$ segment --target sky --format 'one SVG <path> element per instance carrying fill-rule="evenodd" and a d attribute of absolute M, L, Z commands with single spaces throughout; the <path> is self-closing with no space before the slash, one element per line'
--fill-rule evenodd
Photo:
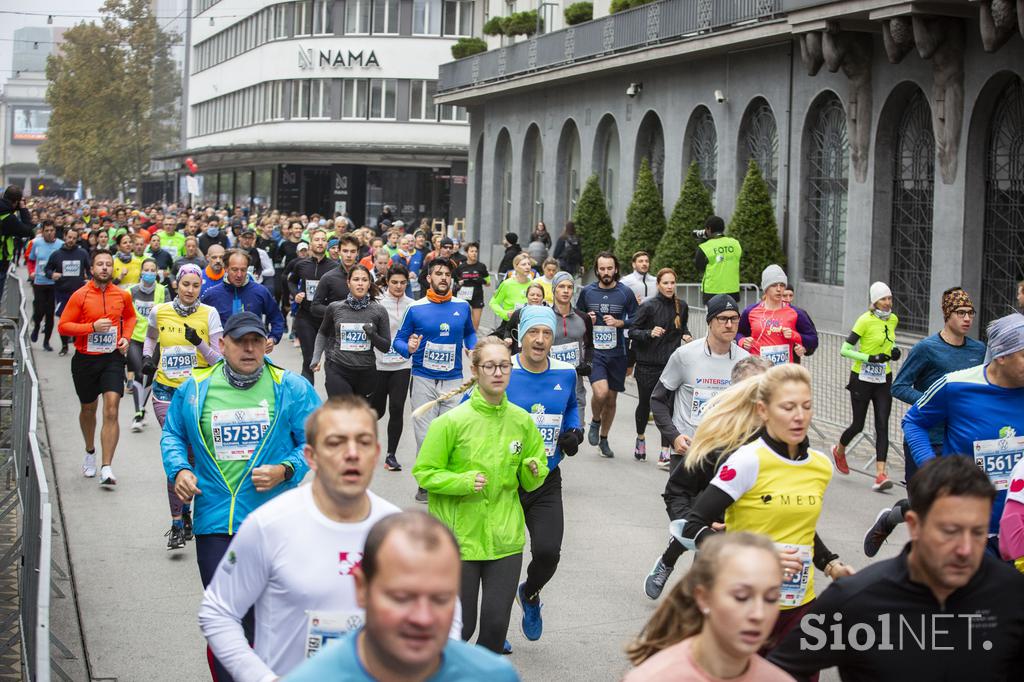
<path fill-rule="evenodd" d="M 0 83 L 11 77 L 13 37 L 14 30 L 29 26 L 47 27 L 47 15 L 54 14 L 53 26 L 71 27 L 78 23 L 91 20 L 99 15 L 100 0 L 39 0 L 38 4 L 34 3 L 0 1 Z M 62 14 L 71 16 L 56 16 Z"/>

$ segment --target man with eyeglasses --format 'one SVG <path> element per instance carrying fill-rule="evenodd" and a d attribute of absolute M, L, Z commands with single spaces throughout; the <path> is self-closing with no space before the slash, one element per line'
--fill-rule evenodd
<path fill-rule="evenodd" d="M 942 309 L 945 322 L 943 329 L 919 342 L 912 348 L 892 384 L 892 396 L 910 405 L 915 404 L 934 383 L 946 374 L 980 365 L 984 362 L 986 345 L 968 336 L 977 312 L 970 297 L 961 287 L 952 287 L 942 294 Z M 869 557 L 875 556 L 891 532 L 903 521 L 905 512 L 910 508 L 909 499 L 903 499 L 891 507 L 882 509 L 864 539 L 864 552 Z M 945 425 L 938 424 L 927 431 L 933 452 L 941 453 Z M 908 484 L 916 468 L 906 437 L 902 445 L 906 464 L 905 479 Z"/>

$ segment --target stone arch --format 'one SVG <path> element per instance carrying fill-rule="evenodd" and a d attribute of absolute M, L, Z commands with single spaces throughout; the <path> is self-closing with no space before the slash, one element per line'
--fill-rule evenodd
<path fill-rule="evenodd" d="M 620 186 L 620 169 L 621 165 L 620 146 L 620 139 L 617 123 L 613 115 L 609 113 L 603 116 L 597 126 L 592 157 L 593 161 L 592 173 L 597 174 L 600 186 L 604 195 L 609 214 L 613 216 L 618 197 L 618 193 Z"/>
<path fill-rule="evenodd" d="M 510 133 L 504 126 L 499 132 L 495 143 L 494 162 L 494 200 L 496 224 L 501 235 L 511 231 L 516 232 L 520 231 L 513 228 L 512 221 L 513 156 Z"/>
<path fill-rule="evenodd" d="M 845 110 L 839 96 L 830 89 L 819 94 L 808 109 L 803 132 L 803 178 L 801 216 L 801 232 L 803 236 L 803 280 L 840 287 L 844 282 L 847 210 L 850 169 L 850 151 Z"/>
<path fill-rule="evenodd" d="M 581 160 L 581 140 L 578 127 L 574 119 L 568 118 L 562 126 L 557 149 L 556 164 L 557 185 L 555 190 L 556 204 L 556 217 L 561 224 L 570 220 L 575 211 L 575 207 L 581 193 L 583 184 Z"/>
<path fill-rule="evenodd" d="M 684 139 L 683 172 L 683 178 L 691 162 L 697 161 L 702 181 L 711 195 L 713 205 L 715 201 L 715 194 L 717 186 L 718 148 L 717 130 L 712 112 L 704 105 L 699 105 L 692 113 L 688 122 Z"/>
<path fill-rule="evenodd" d="M 635 187 L 642 161 L 646 158 L 650 166 L 659 192 L 663 192 L 665 153 L 664 132 L 661 120 L 655 111 L 651 110 L 644 115 L 638 128 L 634 153 L 633 186 Z"/>
<path fill-rule="evenodd" d="M 771 106 L 764 97 L 758 96 L 749 103 L 741 120 L 737 150 L 737 188 L 741 188 L 747 169 L 749 160 L 753 159 L 757 162 L 770 193 L 772 200 L 776 201 L 778 181 L 779 155 L 779 139 L 777 122 Z"/>
<path fill-rule="evenodd" d="M 521 205 L 520 214 L 524 223 L 528 224 L 531 231 L 539 220 L 544 220 L 544 181 L 543 166 L 544 162 L 543 145 L 539 126 L 533 122 L 528 128 L 524 138 L 521 172 Z"/>

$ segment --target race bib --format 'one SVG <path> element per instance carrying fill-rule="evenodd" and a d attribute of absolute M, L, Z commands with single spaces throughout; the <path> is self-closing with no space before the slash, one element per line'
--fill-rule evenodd
<path fill-rule="evenodd" d="M 176 260 L 180 256 L 177 245 L 173 244 L 161 245 L 161 249 L 169 253 L 172 261 Z"/>
<path fill-rule="evenodd" d="M 801 605 L 805 598 L 809 581 L 813 554 L 811 546 L 793 544 L 775 543 L 776 548 L 780 550 L 787 549 L 797 549 L 796 558 L 801 561 L 802 567 L 799 573 L 783 578 L 779 603 L 779 607 L 795 607 Z"/>
<path fill-rule="evenodd" d="M 154 306 L 154 302 L 136 302 L 135 306 L 137 313 L 137 317 L 142 318 L 148 318 L 151 311 Z"/>
<path fill-rule="evenodd" d="M 254 278 L 255 272 L 255 267 L 254 265 L 250 265 L 247 269 L 247 273 L 249 278 Z"/>
<path fill-rule="evenodd" d="M 879 363 L 863 362 L 858 376 L 862 382 L 878 384 L 886 383 L 886 367 L 884 363 Z"/>
<path fill-rule="evenodd" d="M 169 379 L 185 379 L 189 377 L 192 371 L 197 365 L 197 358 L 196 347 L 189 345 L 171 346 L 162 348 L 160 361 L 162 373 Z"/>
<path fill-rule="evenodd" d="M 318 286 L 319 280 L 305 280 L 305 290 L 306 300 L 311 302 L 315 295 Z"/>
<path fill-rule="evenodd" d="M 615 328 L 610 326 L 596 325 L 593 328 L 593 334 L 594 348 L 597 350 L 611 350 L 617 348 L 617 332 Z"/>
<path fill-rule="evenodd" d="M 441 372 L 449 372 L 454 370 L 457 349 L 456 344 L 440 344 L 427 341 L 423 354 L 422 365 L 424 369 Z"/>
<path fill-rule="evenodd" d="M 1006 490 L 1014 467 L 1022 458 L 1024 451 L 1024 436 L 975 441 L 973 453 L 977 466 L 986 474 L 997 491 Z"/>
<path fill-rule="evenodd" d="M 398 364 L 407 360 L 397 352 L 392 345 L 387 352 L 381 356 L 382 363 L 389 364 Z"/>
<path fill-rule="evenodd" d="M 691 403 L 690 420 L 695 426 L 699 424 L 710 400 L 719 393 L 721 389 L 715 388 L 710 388 L 694 387 L 693 396 Z"/>
<path fill-rule="evenodd" d="M 421 285 L 417 279 L 413 278 L 410 282 L 411 291 L 415 294 L 419 293 L 421 289 Z"/>
<path fill-rule="evenodd" d="M 219 460 L 250 460 L 261 440 L 269 428 L 269 410 L 265 407 L 257 407 L 214 411 L 211 416 L 211 427 L 214 443 L 215 456 Z"/>
<path fill-rule="evenodd" d="M 574 367 L 578 367 L 579 363 L 579 344 L 574 342 L 552 346 L 548 356 L 553 359 L 568 363 Z"/>
<path fill-rule="evenodd" d="M 88 335 L 87 340 L 87 351 L 90 353 L 109 353 L 115 351 L 117 344 L 117 330 L 113 328 L 104 332 L 93 332 Z"/>
<path fill-rule="evenodd" d="M 545 454 L 548 458 L 554 455 L 563 417 L 561 414 L 530 413 L 543 438 Z"/>
<path fill-rule="evenodd" d="M 370 343 L 364 330 L 362 323 L 339 323 L 338 335 L 339 347 L 343 351 L 367 351 L 371 348 Z"/>
<path fill-rule="evenodd" d="M 317 653 L 330 642 L 340 638 L 363 625 L 365 616 L 361 610 L 331 612 L 317 611 L 307 611 L 307 631 L 305 657 L 309 658 Z"/>
<path fill-rule="evenodd" d="M 467 301 L 471 301 L 474 297 L 475 289 L 469 286 L 462 286 L 456 293 L 456 297 L 463 300 Z"/>
<path fill-rule="evenodd" d="M 72 261 L 65 260 L 61 264 L 61 273 L 63 277 L 77 277 L 81 275 L 81 261 L 76 260 Z"/>
<path fill-rule="evenodd" d="M 769 361 L 774 365 L 779 365 L 788 363 L 791 361 L 789 345 L 777 345 L 773 346 L 762 346 L 760 350 L 760 356 Z"/>

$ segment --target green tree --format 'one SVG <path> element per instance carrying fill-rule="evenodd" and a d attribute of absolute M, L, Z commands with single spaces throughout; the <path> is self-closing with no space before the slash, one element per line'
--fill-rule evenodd
<path fill-rule="evenodd" d="M 698 164 L 693 161 L 688 170 L 680 194 L 668 223 L 668 227 L 657 248 L 657 255 L 652 262 L 652 271 L 656 272 L 662 268 L 668 267 L 675 270 L 678 282 L 699 282 L 701 273 L 697 272 L 694 261 L 694 254 L 699 242 L 694 234 L 695 230 L 702 229 L 706 220 L 714 211 L 710 194 L 701 180 Z"/>
<path fill-rule="evenodd" d="M 40 160 L 47 169 L 69 180 L 80 179 L 100 195 L 112 195 L 138 181 L 147 168 L 151 154 L 171 147 L 177 140 L 180 115 L 180 77 L 168 50 L 178 37 L 161 30 L 147 0 L 107 0 L 101 8 L 100 24 L 80 24 L 65 32 L 61 53 L 50 56 L 47 66 L 48 89 L 47 98 L 52 108 L 47 140 L 39 149 Z"/>
<path fill-rule="evenodd" d="M 615 242 L 612 222 L 607 210 L 607 204 L 599 183 L 598 177 L 595 173 L 588 180 L 578 201 L 573 219 L 580 242 L 585 270 L 591 268 L 598 253 L 613 250 Z"/>
<path fill-rule="evenodd" d="M 786 268 L 786 259 L 779 239 L 771 196 L 757 163 L 751 158 L 737 201 L 737 205 L 726 233 L 740 242 L 743 250 L 740 277 L 741 282 L 752 282 L 759 283 L 762 270 L 768 265 L 775 263 Z"/>
<path fill-rule="evenodd" d="M 666 231 L 666 222 L 663 201 L 647 159 L 643 158 L 632 199 L 626 214 L 626 221 L 616 242 L 616 254 L 623 266 L 629 263 L 635 251 L 646 250 L 653 259 L 656 254 L 658 243 Z"/>

